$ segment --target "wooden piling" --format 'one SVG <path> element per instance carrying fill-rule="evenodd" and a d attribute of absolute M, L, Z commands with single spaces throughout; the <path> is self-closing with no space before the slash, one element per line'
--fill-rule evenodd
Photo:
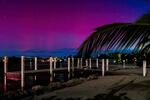
<path fill-rule="evenodd" d="M 96 58 L 96 65 L 97 69 L 99 66 L 99 60 L 100 59 Z"/>
<path fill-rule="evenodd" d="M 34 69 L 36 72 L 37 68 L 37 57 L 35 57 L 34 60 Z M 34 77 L 35 81 L 37 80 L 36 74 Z"/>
<path fill-rule="evenodd" d="M 23 91 L 24 85 L 24 65 L 25 67 L 24 62 L 24 56 L 21 56 L 21 88 Z"/>
<path fill-rule="evenodd" d="M 30 70 L 32 70 L 32 59 L 30 57 Z"/>
<path fill-rule="evenodd" d="M 146 74 L 146 60 L 143 60 L 143 75 L 145 78 Z"/>
<path fill-rule="evenodd" d="M 50 67 L 49 65 L 50 69 L 50 82 L 54 81 L 53 80 L 53 58 L 51 56 L 49 59 Z"/>
<path fill-rule="evenodd" d="M 68 78 L 69 80 L 71 75 L 69 74 L 71 74 L 70 71 L 71 70 L 70 65 L 70 58 L 68 58 Z"/>
<path fill-rule="evenodd" d="M 80 68 L 80 58 L 77 58 L 77 68 Z"/>
<path fill-rule="evenodd" d="M 72 76 L 74 76 L 74 58 L 72 56 L 72 64 L 71 62 L 72 66 Z"/>
<path fill-rule="evenodd" d="M 104 61 L 104 59 L 102 59 L 102 76 L 104 76 L 105 72 Z"/>
<path fill-rule="evenodd" d="M 4 90 L 6 93 L 7 89 L 7 75 L 6 77 L 7 69 L 7 65 L 8 59 L 5 55 L 3 62 L 4 62 Z"/>
<path fill-rule="evenodd" d="M 106 71 L 109 71 L 109 59 L 106 59 Z"/>
<path fill-rule="evenodd" d="M 92 67 L 91 62 L 91 58 L 89 58 L 89 66 L 90 70 Z"/>
<path fill-rule="evenodd" d="M 123 68 L 125 68 L 125 60 L 123 60 Z"/>
<path fill-rule="evenodd" d="M 56 69 L 56 66 L 57 60 L 55 56 L 54 61 L 54 69 Z"/>
<path fill-rule="evenodd" d="M 85 63 L 86 61 L 86 67 L 88 67 L 88 60 L 86 58 Z"/>
<path fill-rule="evenodd" d="M 83 60 L 81 57 L 80 62 L 80 68 L 82 69 L 83 68 L 82 64 Z"/>
<path fill-rule="evenodd" d="M 56 69 L 57 59 L 55 56 L 54 61 L 54 69 Z M 54 72 L 54 78 L 56 76 Z"/>

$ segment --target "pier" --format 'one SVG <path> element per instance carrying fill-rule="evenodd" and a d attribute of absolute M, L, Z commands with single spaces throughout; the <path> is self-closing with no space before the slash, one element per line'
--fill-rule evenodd
<path fill-rule="evenodd" d="M 65 59 L 63 59 L 64 61 L 63 60 L 64 65 L 60 65 L 60 63 L 58 67 L 57 63 L 60 62 L 62 62 L 61 59 L 59 60 L 55 57 L 50 57 L 46 59 L 41 59 L 40 57 L 40 62 L 44 62 L 43 63 L 39 65 L 39 60 L 37 57 L 31 58 L 35 61 L 31 61 L 34 63 L 32 64 L 30 59 L 30 61 L 29 65 L 25 63 L 27 62 L 26 59 L 29 61 L 28 57 L 26 58 L 25 56 L 21 56 L 20 61 L 20 70 L 18 71 L 8 71 L 8 70 L 10 66 L 8 66 L 9 59 L 6 55 L 3 60 L 4 64 L 4 89 L 6 92 L 7 88 L 7 80 L 10 80 L 20 82 L 21 89 L 23 90 L 25 86 L 25 77 L 26 75 L 30 75 L 34 76 L 34 80 L 38 79 L 37 78 L 36 75 L 39 74 L 48 73 L 49 75 L 49 82 L 52 82 L 54 77 L 56 73 L 64 73 L 64 72 L 68 74 L 68 78 L 69 80 L 71 76 L 73 77 L 75 72 L 79 73 L 80 72 L 86 72 L 84 71 L 92 72 L 96 72 L 100 74 L 98 75 L 105 76 L 106 71 L 107 72 L 110 72 L 116 69 L 112 68 L 114 69 L 109 68 L 117 65 L 110 65 L 109 59 L 89 58 L 85 59 L 81 58 L 77 58 L 69 57 Z M 146 76 L 146 61 L 143 61 L 143 76 Z M 125 62 L 124 61 L 122 65 L 119 65 L 123 67 L 121 68 L 126 68 Z M 26 69 L 26 67 L 31 67 L 28 69 Z M 42 67 L 45 66 L 47 67 Z"/>

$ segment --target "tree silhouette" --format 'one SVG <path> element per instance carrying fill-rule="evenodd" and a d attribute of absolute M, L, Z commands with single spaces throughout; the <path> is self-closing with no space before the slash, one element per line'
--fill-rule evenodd
<path fill-rule="evenodd" d="M 79 49 L 78 55 L 83 56 L 90 56 L 96 53 L 103 52 L 117 52 L 121 53 L 126 52 L 141 53 L 149 51 L 150 43 L 150 13 L 148 13 L 144 15 L 134 23 L 117 23 L 111 24 L 96 28 L 96 31 L 89 36 L 81 45 L 78 49 Z"/>

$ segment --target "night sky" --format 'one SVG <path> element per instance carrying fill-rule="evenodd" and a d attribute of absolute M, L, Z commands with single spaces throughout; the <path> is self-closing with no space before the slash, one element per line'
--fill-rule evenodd
<path fill-rule="evenodd" d="M 95 28 L 106 24 L 110 24 L 116 22 L 132 22 L 136 21 L 139 17 L 150 10 L 150 0 L 0 0 L 0 54 L 2 55 L 4 52 L 9 51 L 13 52 L 20 51 L 36 50 L 51 51 L 62 49 L 78 48 L 83 41 L 95 30 Z"/>

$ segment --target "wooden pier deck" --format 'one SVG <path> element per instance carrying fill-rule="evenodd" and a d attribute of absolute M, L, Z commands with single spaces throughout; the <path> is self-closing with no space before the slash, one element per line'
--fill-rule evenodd
<path fill-rule="evenodd" d="M 21 80 L 21 71 L 15 71 L 11 72 L 6 72 L 5 74 L 8 80 L 15 80 L 16 81 Z M 35 75 L 41 73 L 50 73 L 50 69 L 40 69 L 36 70 L 25 70 L 24 73 L 26 75 Z M 80 68 L 74 68 L 74 71 L 78 72 L 85 71 L 99 71 L 100 73 L 101 69 L 94 69 Z M 56 72 L 60 73 L 63 72 L 68 72 L 69 74 L 67 66 L 66 68 L 59 68 L 53 69 L 53 73 L 58 73 Z"/>

